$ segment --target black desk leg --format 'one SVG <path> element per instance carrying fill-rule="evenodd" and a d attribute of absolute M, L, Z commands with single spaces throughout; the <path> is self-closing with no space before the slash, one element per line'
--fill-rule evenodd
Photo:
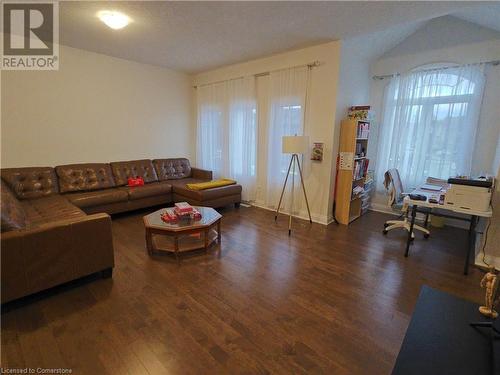
<path fill-rule="evenodd" d="M 412 207 L 411 216 L 410 228 L 407 241 L 405 253 L 405 257 L 408 257 L 410 244 L 411 244 L 412 238 L 413 229 L 415 221 L 417 210 L 417 205 L 413 205 Z"/>
<path fill-rule="evenodd" d="M 424 226 L 426 229 L 428 226 L 429 215 L 431 214 L 427 213 L 426 212 Z"/>
<path fill-rule="evenodd" d="M 470 256 L 473 251 L 474 251 L 475 245 L 475 239 L 476 237 L 475 230 L 477 222 L 477 216 L 472 216 L 471 218 L 469 232 L 469 242 L 466 251 L 466 258 L 464 268 L 464 275 L 467 275 L 470 261 Z"/>

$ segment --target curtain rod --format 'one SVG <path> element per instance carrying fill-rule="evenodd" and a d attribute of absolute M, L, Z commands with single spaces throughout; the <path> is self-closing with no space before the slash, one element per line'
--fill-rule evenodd
<path fill-rule="evenodd" d="M 376 75 L 372 76 L 373 81 L 374 80 L 382 80 L 396 76 L 400 76 L 402 74 L 398 72 L 398 73 L 382 75 Z M 490 61 L 483 62 L 468 64 L 464 64 L 467 65 L 481 65 L 479 64 L 491 65 L 495 66 L 500 64 L 500 60 L 492 60 Z M 447 67 L 443 67 L 439 68 L 440 67 L 426 69 L 418 70 L 418 72 L 422 72 L 438 70 L 444 70 L 452 68 L 456 68 L 458 66 L 445 66 Z"/>
<path fill-rule="evenodd" d="M 217 81 L 193 86 L 195 89 L 199 87 L 215 84 L 229 81 L 234 80 L 241 79 L 246 77 L 250 77 L 252 76 L 257 78 L 258 77 L 266 76 L 273 72 L 275 72 L 283 70 L 291 69 L 303 67 L 307 67 L 310 69 L 322 65 L 321 61 L 316 60 L 316 61 L 306 64 L 298 65 L 285 68 L 282 68 L 264 72 L 262 72 L 246 76 L 241 76 L 233 78 Z"/>

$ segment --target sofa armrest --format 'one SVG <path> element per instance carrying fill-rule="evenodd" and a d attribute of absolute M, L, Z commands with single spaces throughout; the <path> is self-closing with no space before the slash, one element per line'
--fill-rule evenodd
<path fill-rule="evenodd" d="M 114 266 L 114 255 L 111 226 L 111 220 L 109 215 L 100 213 L 80 218 L 53 222 L 39 227 L 2 233 L 1 244 L 1 297 L 2 303 L 52 287 Z"/>
<path fill-rule="evenodd" d="M 213 178 L 213 176 L 212 171 L 204 170 L 205 169 L 193 168 L 192 166 L 191 170 L 193 179 L 194 178 L 201 179 L 212 180 Z"/>

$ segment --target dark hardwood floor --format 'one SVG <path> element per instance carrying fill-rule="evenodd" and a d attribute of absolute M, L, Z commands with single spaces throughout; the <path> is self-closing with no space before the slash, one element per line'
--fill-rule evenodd
<path fill-rule="evenodd" d="M 347 227 L 333 224 L 327 227 L 295 220 L 293 236 L 288 238 L 286 216 L 274 224 L 274 213 L 259 208 L 222 209 L 222 245 L 213 247 L 207 256 L 204 252 L 183 257 L 179 266 L 171 256 L 150 257 L 146 254 L 142 216 L 151 210 L 118 216 L 113 219 L 116 264 L 112 279 L 95 279 L 79 282 L 5 308 L 1 318 L 2 367 L 71 367 L 74 374 L 287 374 L 390 374 L 421 286 L 426 284 L 476 302 L 481 302 L 482 292 L 478 286 L 482 272 L 473 267 L 468 277 L 462 274 L 467 232 L 456 228 L 432 229 L 431 239 L 425 241 L 419 233 L 408 258 L 403 257 L 405 234 L 402 230 L 381 235 L 382 224 L 389 216 L 371 212 Z"/>

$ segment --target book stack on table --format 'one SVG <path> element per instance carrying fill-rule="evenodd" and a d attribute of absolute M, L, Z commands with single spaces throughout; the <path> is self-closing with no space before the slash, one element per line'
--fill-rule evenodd
<path fill-rule="evenodd" d="M 174 208 L 169 208 L 161 215 L 161 219 L 165 222 L 170 223 L 187 222 L 200 220 L 202 217 L 201 213 L 195 208 L 190 205 L 186 202 L 180 202 L 175 204 Z"/>

